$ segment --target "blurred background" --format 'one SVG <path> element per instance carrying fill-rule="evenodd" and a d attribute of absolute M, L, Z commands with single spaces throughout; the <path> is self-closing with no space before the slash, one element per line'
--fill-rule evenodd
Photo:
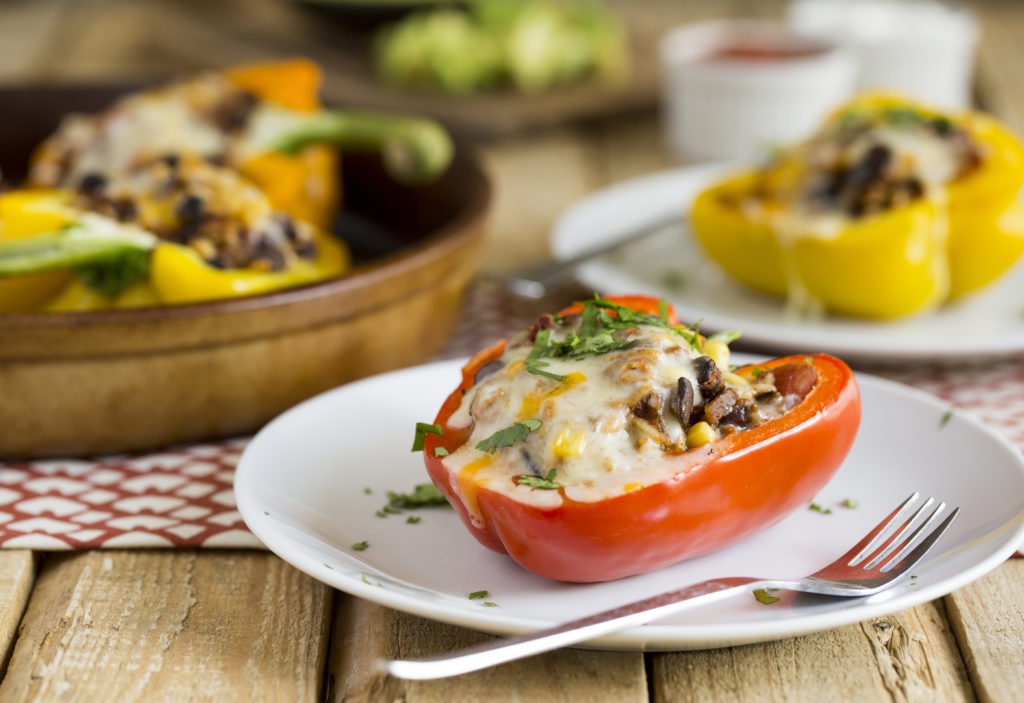
<path fill-rule="evenodd" d="M 753 158 L 774 145 L 803 137 L 828 109 L 859 86 L 895 87 L 947 108 L 975 103 L 999 116 L 1020 133 L 1024 127 L 1024 45 L 1024 13 L 1014 0 L 988 0 L 965 4 L 888 0 L 618 0 L 585 4 L 586 13 L 569 16 L 551 11 L 554 3 L 533 1 L 460 3 L 318 0 L 6 0 L 0 4 L 0 80 L 4 83 L 150 83 L 201 69 L 298 54 L 318 61 L 325 69 L 324 99 L 329 104 L 399 109 L 431 115 L 479 145 L 495 186 L 494 224 L 482 269 L 507 270 L 547 259 L 547 231 L 561 210 L 596 187 L 678 163 L 721 158 Z M 767 67 L 763 72 L 748 70 L 752 60 Z M 542 189 L 530 173 L 544 174 Z"/>

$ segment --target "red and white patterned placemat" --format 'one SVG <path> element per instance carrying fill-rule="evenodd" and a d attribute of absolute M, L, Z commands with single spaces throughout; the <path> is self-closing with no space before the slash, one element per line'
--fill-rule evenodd
<path fill-rule="evenodd" d="M 262 546 L 246 528 L 236 507 L 232 488 L 234 467 L 246 442 L 245 438 L 173 448 L 153 453 L 88 460 L 74 459 L 0 464 L 0 548 L 26 548 L 48 550 L 106 547 L 256 547 Z M 985 364 L 952 366 L 914 365 L 862 369 L 932 392 L 960 411 L 972 412 L 1024 450 L 1024 360 L 1008 360 Z M 542 302 L 511 299 L 494 286 L 481 281 L 470 293 L 464 318 L 441 358 L 464 357 L 519 330 L 541 313 L 588 294 L 576 289 Z"/>

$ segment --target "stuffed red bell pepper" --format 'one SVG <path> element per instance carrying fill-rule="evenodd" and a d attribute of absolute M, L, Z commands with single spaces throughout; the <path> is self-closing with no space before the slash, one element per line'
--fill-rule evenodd
<path fill-rule="evenodd" d="M 423 448 L 428 472 L 473 534 L 484 546 L 509 555 L 527 570 L 552 579 L 577 582 L 602 581 L 650 571 L 730 544 L 765 528 L 808 501 L 836 471 L 853 442 L 860 420 L 859 392 L 848 366 L 829 355 L 792 356 L 730 370 L 727 337 L 702 337 L 693 329 L 679 325 L 671 308 L 654 298 L 634 297 L 587 300 L 555 315 L 545 315 L 525 331 L 475 356 L 463 370 L 463 381 L 442 406 L 433 428 L 427 426 Z"/>

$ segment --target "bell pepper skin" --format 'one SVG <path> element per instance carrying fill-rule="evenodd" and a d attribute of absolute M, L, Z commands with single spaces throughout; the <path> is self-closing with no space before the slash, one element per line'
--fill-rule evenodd
<path fill-rule="evenodd" d="M 757 177 L 753 172 L 744 172 L 709 187 L 697 196 L 691 209 L 691 218 L 693 233 L 708 255 L 727 273 L 745 285 L 759 292 L 781 297 L 786 295 L 787 285 L 782 252 L 768 221 L 752 219 L 733 203 L 739 198 L 746 196 L 753 187 Z"/>
<path fill-rule="evenodd" d="M 68 207 L 65 193 L 54 190 L 25 190 L 10 192 L 0 195 L 0 239 L 18 239 L 58 229 L 68 224 L 73 213 Z M 0 279 L 0 313 L 15 313 L 36 311 L 71 281 L 73 275 L 65 271 L 53 271 Z"/>
<path fill-rule="evenodd" d="M 950 299 L 956 299 L 988 285 L 1008 270 L 1024 252 L 1024 216 L 1019 200 L 1024 181 L 1024 145 L 999 122 L 983 114 L 971 113 L 962 118 L 964 126 L 984 150 L 982 166 L 974 172 L 954 181 L 948 186 L 949 206 L 949 226 L 948 253 L 950 264 Z"/>
<path fill-rule="evenodd" d="M 327 231 L 341 201 L 340 158 L 337 150 L 327 145 L 308 145 L 296 154 L 269 152 L 236 166 L 242 174 L 266 193 L 274 207 Z M 232 83 L 264 100 L 295 111 L 312 113 L 321 108 L 319 93 L 322 81 L 322 72 L 318 65 L 306 59 L 295 58 L 274 62 L 250 63 L 226 70 L 224 74 Z"/>
<path fill-rule="evenodd" d="M 474 522 L 460 497 L 466 486 L 457 489 L 447 468 L 434 452 L 440 446 L 452 453 L 467 440 L 472 428 L 451 427 L 448 423 L 479 368 L 502 355 L 504 342 L 478 353 L 464 368 L 462 384 L 447 398 L 434 422 L 442 425 L 444 436 L 428 435 L 423 448 L 427 471 L 480 544 L 508 555 L 527 570 L 550 579 L 574 582 L 598 582 L 651 571 L 731 544 L 765 528 L 807 502 L 828 481 L 848 453 L 860 421 L 860 394 L 849 367 L 827 354 L 787 357 L 756 365 L 766 369 L 791 363 L 812 363 L 819 378 L 810 393 L 786 415 L 679 455 L 681 471 L 670 478 L 597 502 L 576 502 L 565 497 L 557 508 L 538 508 L 485 488 L 477 488 L 474 499 L 482 521 Z M 649 302 L 641 309 L 650 313 L 653 304 Z"/>
<path fill-rule="evenodd" d="M 840 236 L 834 239 L 811 237 L 798 239 L 790 245 L 789 257 L 795 278 L 808 294 L 830 311 L 855 317 L 885 319 L 923 312 L 939 305 L 946 299 L 949 287 L 944 216 L 933 202 L 920 200 L 909 205 L 855 221 L 848 225 Z"/>
<path fill-rule="evenodd" d="M 251 295 L 311 283 L 333 276 L 340 276 L 349 266 L 347 251 L 342 244 L 327 234 L 318 233 L 317 239 L 318 255 L 313 261 L 299 260 L 292 263 L 283 271 L 223 270 L 209 266 L 192 248 L 168 243 L 159 244 L 153 252 L 150 265 L 150 281 L 159 303 L 180 304 Z"/>
<path fill-rule="evenodd" d="M 762 213 L 745 212 L 738 203 L 753 193 L 760 178 L 777 186 L 795 166 L 789 157 L 760 174 L 743 172 L 713 185 L 697 196 L 690 215 L 695 237 L 712 260 L 737 281 L 757 291 L 781 297 L 790 292 L 790 283 L 801 287 L 831 312 L 865 318 L 886 319 L 920 313 L 978 290 L 1004 274 L 1024 252 L 1024 217 L 1017 199 L 1024 182 L 1024 145 L 996 120 L 982 114 L 968 113 L 948 118 L 967 132 L 980 151 L 980 163 L 945 185 L 944 196 L 936 200 L 919 199 L 903 206 L 849 221 L 836 237 L 792 237 L 780 228 L 786 204 L 769 201 Z M 927 117 L 941 118 L 945 116 L 892 95 L 868 94 L 849 103 L 828 119 L 835 121 L 850 113 L 911 108 Z"/>
<path fill-rule="evenodd" d="M 304 112 L 313 112 L 321 107 L 318 96 L 322 81 L 322 72 L 317 64 L 307 59 L 295 57 L 278 61 L 256 62 L 241 65 L 224 70 L 224 74 L 232 83 L 264 100 L 270 101 L 288 109 Z"/>

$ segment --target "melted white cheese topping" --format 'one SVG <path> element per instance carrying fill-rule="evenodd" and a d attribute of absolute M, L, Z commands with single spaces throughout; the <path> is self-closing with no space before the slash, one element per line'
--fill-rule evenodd
<path fill-rule="evenodd" d="M 644 326 L 637 329 L 634 344 L 626 349 L 575 359 L 544 359 L 549 365 L 542 370 L 569 377 L 562 382 L 529 373 L 524 362 L 532 347 L 529 343 L 509 347 L 500 359 L 501 369 L 472 387 L 449 422 L 456 427 L 473 426 L 469 440 L 443 460 L 471 513 L 475 512 L 474 492 L 478 486 L 516 497 L 521 502 L 550 507 L 562 501 L 559 491 L 535 489 L 515 482 L 520 475 L 544 477 L 553 468 L 566 496 L 575 501 L 596 501 L 663 480 L 682 469 L 686 462 L 679 453 L 666 453 L 665 444 L 645 434 L 631 408 L 645 398 L 664 407 L 662 439 L 685 448 L 685 430 L 675 413 L 668 410 L 680 377 L 690 378 L 696 405 L 702 402 L 693 362 L 698 355 L 683 338 L 667 329 Z M 479 442 L 501 430 L 527 419 L 539 419 L 542 424 L 522 441 L 489 454 L 476 448 Z M 695 464 L 706 456 L 706 448 L 688 452 Z"/>

